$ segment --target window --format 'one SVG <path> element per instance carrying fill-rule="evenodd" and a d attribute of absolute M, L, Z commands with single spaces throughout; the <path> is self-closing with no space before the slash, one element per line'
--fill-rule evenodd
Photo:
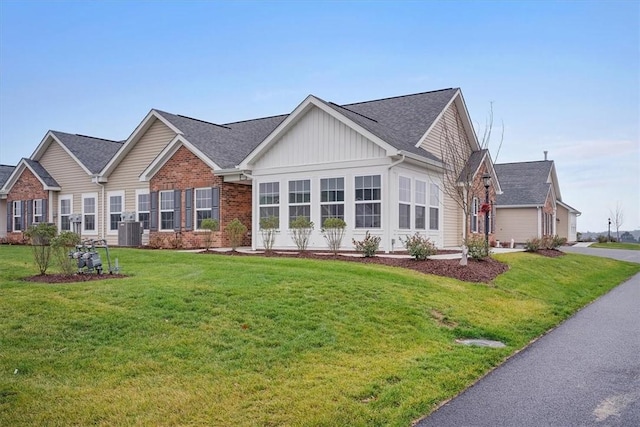
<path fill-rule="evenodd" d="M 344 178 L 328 178 L 320 180 L 321 194 L 321 225 L 329 218 L 339 218 L 344 220 Z"/>
<path fill-rule="evenodd" d="M 12 202 L 13 208 L 13 230 L 14 232 L 21 231 L 22 229 L 22 202 L 20 201 L 14 201 Z"/>
<path fill-rule="evenodd" d="M 204 188 L 202 189 L 196 189 L 195 192 L 196 220 L 196 229 L 201 229 L 201 224 L 204 219 L 208 218 L 212 218 L 212 188 Z"/>
<path fill-rule="evenodd" d="M 279 196 L 279 183 L 276 182 L 259 183 L 259 203 L 260 207 L 259 209 L 260 219 L 272 217 L 279 218 L 279 205 L 280 201 Z"/>
<path fill-rule="evenodd" d="M 71 225 L 70 218 L 72 207 L 72 200 L 71 196 L 62 197 L 62 195 L 59 200 L 60 224 L 60 231 L 71 231 Z"/>
<path fill-rule="evenodd" d="M 424 230 L 426 227 L 426 201 L 427 183 L 423 181 L 417 180 L 415 182 L 415 228 Z"/>
<path fill-rule="evenodd" d="M 42 199 L 36 199 L 32 201 L 33 205 L 33 218 L 32 222 L 35 224 L 43 222 L 43 204 L 44 200 Z"/>
<path fill-rule="evenodd" d="M 439 189 L 437 185 L 432 183 L 430 186 L 430 205 L 429 214 L 430 230 L 439 230 L 439 199 L 440 201 Z"/>
<path fill-rule="evenodd" d="M 83 196 L 83 222 L 83 232 L 91 233 L 96 231 L 96 206 L 97 194 L 88 194 Z"/>
<path fill-rule="evenodd" d="M 118 231 L 118 224 L 121 220 L 121 216 L 123 211 L 123 205 L 124 193 L 120 192 L 114 193 L 110 194 L 108 198 L 109 202 L 109 231 Z"/>
<path fill-rule="evenodd" d="M 399 229 L 407 229 L 411 228 L 411 180 L 410 178 L 399 176 Z"/>
<path fill-rule="evenodd" d="M 173 230 L 174 226 L 174 191 L 173 190 L 169 191 L 160 191 L 159 195 L 160 199 L 160 230 Z"/>
<path fill-rule="evenodd" d="M 137 195 L 137 209 L 136 207 L 137 215 L 137 221 L 141 223 L 144 230 L 148 230 L 150 227 L 150 194 L 145 190 L 138 190 Z"/>
<path fill-rule="evenodd" d="M 381 224 L 381 175 L 372 175 L 370 176 L 355 176 L 355 200 L 356 228 L 380 228 Z"/>
<path fill-rule="evenodd" d="M 309 220 L 311 215 L 310 196 L 311 193 L 310 188 L 310 180 L 297 180 L 295 181 L 289 181 L 289 224 L 298 217 L 304 217 Z"/>
<path fill-rule="evenodd" d="M 479 208 L 479 200 L 477 197 L 473 197 L 472 201 L 471 212 L 471 225 L 470 223 L 471 232 L 475 233 L 479 232 L 479 227 L 478 223 L 479 217 L 478 218 Z"/>

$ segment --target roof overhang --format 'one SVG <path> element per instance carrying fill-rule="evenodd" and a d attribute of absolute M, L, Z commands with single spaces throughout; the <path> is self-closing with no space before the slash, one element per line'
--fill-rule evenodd
<path fill-rule="evenodd" d="M 388 156 L 398 155 L 401 151 L 364 128 L 336 110 L 320 99 L 310 94 L 305 100 L 294 109 L 292 113 L 261 142 L 239 165 L 239 169 L 243 169 L 250 170 L 255 162 L 261 157 L 276 143 L 278 139 L 293 127 L 307 112 L 313 108 L 318 108 L 346 125 L 381 147 L 385 151 Z"/>
<path fill-rule="evenodd" d="M 566 209 L 571 213 L 574 213 L 578 215 L 581 215 L 581 212 L 567 204 L 559 200 L 557 200 L 557 204 L 558 204 Z"/>
<path fill-rule="evenodd" d="M 39 175 L 23 158 L 20 161 L 1 189 L 0 188 L 0 192 L 6 195 L 17 181 L 25 169 L 28 169 L 38 180 L 42 185 L 44 190 L 51 191 L 59 191 L 62 189 L 57 186 L 50 186 L 45 183 Z"/>
<path fill-rule="evenodd" d="M 100 176 L 100 182 L 105 182 L 108 177 L 122 160 L 131 150 L 140 139 L 153 124 L 156 120 L 160 120 L 165 125 L 178 135 L 182 135 L 182 132 L 163 117 L 156 111 L 152 109 L 145 117 L 117 152 L 98 175 Z"/>
<path fill-rule="evenodd" d="M 139 177 L 139 181 L 150 181 L 151 179 L 166 163 L 177 151 L 181 147 L 183 146 L 195 155 L 216 173 L 222 169 L 207 156 L 185 138 L 182 134 L 178 134 L 173 138 L 148 166 Z M 236 169 L 236 173 L 240 172 Z"/>

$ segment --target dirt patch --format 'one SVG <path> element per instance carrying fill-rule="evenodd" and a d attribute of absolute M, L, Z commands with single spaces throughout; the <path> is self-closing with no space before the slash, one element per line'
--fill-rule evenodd
<path fill-rule="evenodd" d="M 442 260 L 432 260 L 418 261 L 412 258 L 390 258 L 377 256 L 368 258 L 337 255 L 323 255 L 312 252 L 277 252 L 261 254 L 255 254 L 235 252 L 202 252 L 200 253 L 224 256 L 253 256 L 276 257 L 286 257 L 343 261 L 370 264 L 378 264 L 414 270 L 426 274 L 430 274 L 458 279 L 463 281 L 489 283 L 500 274 L 508 270 L 509 266 L 490 258 L 480 261 L 469 259 L 467 267 L 459 266 L 460 259 Z M 445 253 L 438 251 L 439 254 Z"/>
<path fill-rule="evenodd" d="M 103 280 L 124 278 L 128 276 L 124 275 L 118 274 L 117 275 L 105 274 L 97 275 L 99 274 L 76 274 L 72 275 L 54 274 L 46 274 L 42 275 L 37 275 L 25 278 L 24 280 L 29 282 L 46 283 L 52 284 L 82 282 Z"/>
<path fill-rule="evenodd" d="M 543 256 L 555 258 L 556 257 L 565 256 L 564 252 L 554 249 L 542 249 L 535 252 L 536 253 Z"/>

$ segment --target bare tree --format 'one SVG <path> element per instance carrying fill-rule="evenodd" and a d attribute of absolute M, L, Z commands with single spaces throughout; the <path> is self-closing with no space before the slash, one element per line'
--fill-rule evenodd
<path fill-rule="evenodd" d="M 610 217 L 613 224 L 616 229 L 617 241 L 620 242 L 620 235 L 619 230 L 623 224 L 624 218 L 624 214 L 622 206 L 620 202 L 617 201 L 615 211 L 610 210 Z"/>
<path fill-rule="evenodd" d="M 442 121 L 443 125 L 439 143 L 442 158 L 444 165 L 443 182 L 441 187 L 442 191 L 454 201 L 462 211 L 464 216 L 465 232 L 466 236 L 466 228 L 470 222 L 473 194 L 483 194 L 482 184 L 474 178 L 479 164 L 470 161 L 473 153 L 467 132 L 465 132 L 462 118 L 458 110 L 454 107 L 454 125 L 447 123 L 446 117 Z M 493 127 L 493 108 L 491 103 L 488 116 L 486 120 L 482 137 L 479 143 L 479 150 L 488 150 L 492 135 Z M 504 136 L 504 123 L 496 155 L 493 161 L 495 162 L 500 151 Z"/>

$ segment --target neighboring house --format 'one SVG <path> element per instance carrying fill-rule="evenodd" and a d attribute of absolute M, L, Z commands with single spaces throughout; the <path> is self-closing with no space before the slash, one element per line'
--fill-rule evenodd
<path fill-rule="evenodd" d="M 545 160 L 541 161 L 496 164 L 495 169 L 502 185 L 503 193 L 497 196 L 496 215 L 496 239 L 502 241 L 509 241 L 513 240 L 517 243 L 523 243 L 530 239 L 557 235 L 565 238 L 569 241 L 576 241 L 577 237 L 576 222 L 580 212 L 562 201 L 559 185 L 554 162 L 546 159 L 547 155 L 545 151 Z"/>
<path fill-rule="evenodd" d="M 348 223 L 342 248 L 352 249 L 351 239 L 362 239 L 367 231 L 381 237 L 381 249 L 388 251 L 402 249 L 401 239 L 417 232 L 432 239 L 439 247 L 458 246 L 469 232 L 484 232 L 477 223 L 465 222 L 460 208 L 443 191 L 443 141 L 468 151 L 473 195 L 485 199 L 480 177 L 486 172 L 492 174 L 491 202 L 501 190 L 487 150 L 480 150 L 460 89 L 448 89 L 339 106 L 310 95 L 290 114 L 220 125 L 152 109 L 126 141 L 114 141 L 50 131 L 29 159 L 23 159 L 0 188 L 9 203 L 6 229 L 13 240 L 20 240 L 23 229 L 33 222 L 52 221 L 62 230 L 75 228 L 86 238 L 106 238 L 110 245 L 118 242 L 118 224 L 124 214 L 144 224 L 144 243 L 165 247 L 202 247 L 205 230 L 199 229 L 203 218 L 218 219 L 221 230 L 236 217 L 250 229 L 243 244 L 261 247 L 259 224 L 261 217 L 278 216 L 280 229 L 274 248 L 295 248 L 288 222 L 303 215 L 315 223 L 310 248 L 326 248 L 320 229 L 328 217 L 341 217 Z M 216 232 L 213 246 L 228 246 L 225 233 Z"/>
<path fill-rule="evenodd" d="M 476 165 L 470 178 L 477 182 L 484 171 L 492 171 L 491 157 L 481 152 L 459 88 L 436 91 L 339 106 L 310 95 L 263 141 L 244 160 L 238 167 L 253 176 L 253 248 L 262 246 L 259 230 L 259 219 L 271 216 L 279 218 L 280 232 L 275 241 L 275 248 L 295 248 L 289 225 L 297 216 L 304 216 L 316 224 L 308 247 L 323 248 L 327 245 L 321 233 L 322 224 L 329 217 L 343 218 L 347 225 L 343 246 L 347 249 L 352 248 L 352 239 L 361 240 L 367 231 L 381 238 L 380 249 L 387 251 L 403 249 L 401 240 L 417 232 L 430 239 L 439 247 L 460 246 L 466 233 L 464 218 L 460 208 L 442 191 L 444 162 L 441 147 L 445 127 L 450 135 L 448 143 L 467 145 L 467 151 L 480 153 L 471 156 Z M 495 178 L 492 184 L 499 188 Z M 492 187 L 492 202 L 495 191 Z"/>
<path fill-rule="evenodd" d="M 0 239 L 4 239 L 7 234 L 7 223 L 8 219 L 7 210 L 7 202 L 6 195 L 0 192 Z M 0 165 L 0 189 L 2 188 L 11 175 L 16 166 Z"/>

